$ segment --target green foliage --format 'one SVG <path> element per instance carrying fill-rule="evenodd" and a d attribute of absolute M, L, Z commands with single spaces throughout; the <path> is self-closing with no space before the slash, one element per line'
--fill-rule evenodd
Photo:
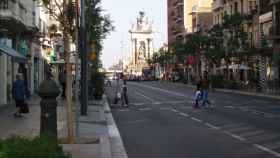
<path fill-rule="evenodd" d="M 212 87 L 213 88 L 224 88 L 224 76 L 222 75 L 212 75 L 210 76 L 210 80 Z"/>
<path fill-rule="evenodd" d="M 56 20 L 60 23 L 60 26 L 62 30 L 68 33 L 73 37 L 75 37 L 75 33 L 74 28 L 75 30 L 74 23 L 74 22 L 76 14 L 76 10 L 74 2 L 72 3 L 68 3 L 64 8 L 63 4 L 56 0 L 42 0 L 42 3 L 45 8 L 46 9 L 47 9 L 49 14 Z M 52 4 L 52 7 L 50 7 L 50 4 Z M 50 29 L 55 29 L 54 27 Z M 56 9 L 58 10 L 55 10 Z"/>
<path fill-rule="evenodd" d="M 85 14 L 86 22 L 86 28 L 88 37 L 88 41 L 86 41 L 90 44 L 92 44 L 94 43 L 96 47 L 97 58 L 99 58 L 101 54 L 102 47 L 102 43 L 103 41 L 110 32 L 114 30 L 114 28 L 112 24 L 113 23 L 111 20 L 109 15 L 103 15 L 102 13 L 103 11 L 101 5 L 101 0 L 86 0 L 85 3 L 87 7 L 86 8 Z"/>
<path fill-rule="evenodd" d="M 237 81 L 233 80 L 224 80 L 224 88 L 231 89 L 239 89 L 240 87 Z"/>
<path fill-rule="evenodd" d="M 93 72 L 92 79 L 91 81 L 94 86 L 94 95 L 95 99 L 99 100 L 103 98 L 102 97 L 104 93 L 104 81 L 105 75 L 103 73 L 99 72 L 95 72 L 94 74 Z"/>
<path fill-rule="evenodd" d="M 0 158 L 71 158 L 68 156 L 63 152 L 61 147 L 57 145 L 58 144 L 47 137 L 39 137 L 32 139 L 25 138 L 21 137 L 14 136 L 4 140 L 0 140 Z"/>
<path fill-rule="evenodd" d="M 273 58 L 276 65 L 280 65 L 280 52 L 278 53 L 274 53 L 274 54 Z"/>

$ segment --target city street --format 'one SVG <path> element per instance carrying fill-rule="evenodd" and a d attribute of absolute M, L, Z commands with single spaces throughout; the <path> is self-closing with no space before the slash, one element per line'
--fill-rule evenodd
<path fill-rule="evenodd" d="M 192 105 L 194 93 L 193 89 L 186 85 L 166 82 L 128 82 L 128 96 L 130 103 L 128 108 L 121 108 L 111 103 L 114 97 L 114 85 L 106 89 L 112 108 L 112 112 L 125 146 L 129 158 L 215 158 L 273 158 L 280 157 L 280 128 L 279 124 L 280 112 L 280 100 L 276 100 L 272 99 L 220 92 L 210 93 L 210 99 L 214 106 L 214 109 L 193 109 Z"/>

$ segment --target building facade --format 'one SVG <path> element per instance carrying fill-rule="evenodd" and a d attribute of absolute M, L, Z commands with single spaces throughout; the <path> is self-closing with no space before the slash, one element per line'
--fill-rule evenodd
<path fill-rule="evenodd" d="M 17 73 L 21 73 L 23 75 L 25 82 L 26 90 L 28 94 L 32 94 L 34 91 L 34 56 L 38 53 L 40 53 L 40 43 L 38 34 L 39 30 L 39 25 L 38 21 L 39 17 L 38 10 L 38 1 L 28 0 L 23 1 L 17 0 L 2 0 L 0 3 L 0 42 L 1 46 L 0 59 L 0 71 L 4 78 L 0 82 L 0 104 L 6 104 L 12 101 L 11 90 L 13 82 Z"/>
<path fill-rule="evenodd" d="M 184 0 L 168 0 L 167 2 L 168 16 L 167 14 L 168 20 L 168 45 L 169 45 L 177 39 L 182 39 L 185 33 L 184 20 L 184 14 L 185 16 L 184 7 Z"/>

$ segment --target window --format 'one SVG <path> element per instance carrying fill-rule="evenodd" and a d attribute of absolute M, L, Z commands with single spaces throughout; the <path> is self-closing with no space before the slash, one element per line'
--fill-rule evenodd
<path fill-rule="evenodd" d="M 256 1 L 249 1 L 248 9 L 249 13 L 252 13 L 256 8 Z"/>
<path fill-rule="evenodd" d="M 234 12 L 235 14 L 238 13 L 238 3 L 236 1 L 234 4 Z"/>
<path fill-rule="evenodd" d="M 8 9 L 8 1 L 10 0 L 1 0 L 0 3 L 0 9 Z"/>

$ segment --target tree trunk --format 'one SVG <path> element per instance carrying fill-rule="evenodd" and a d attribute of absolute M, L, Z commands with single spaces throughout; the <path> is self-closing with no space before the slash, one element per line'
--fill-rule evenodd
<path fill-rule="evenodd" d="M 70 41 L 68 32 L 64 30 L 63 34 L 64 40 L 64 51 L 65 55 L 66 73 L 66 77 L 67 75 L 66 82 L 66 101 L 67 115 L 67 119 L 68 137 L 68 143 L 73 144 L 74 142 L 74 134 L 72 110 L 72 73 L 70 59 Z"/>

